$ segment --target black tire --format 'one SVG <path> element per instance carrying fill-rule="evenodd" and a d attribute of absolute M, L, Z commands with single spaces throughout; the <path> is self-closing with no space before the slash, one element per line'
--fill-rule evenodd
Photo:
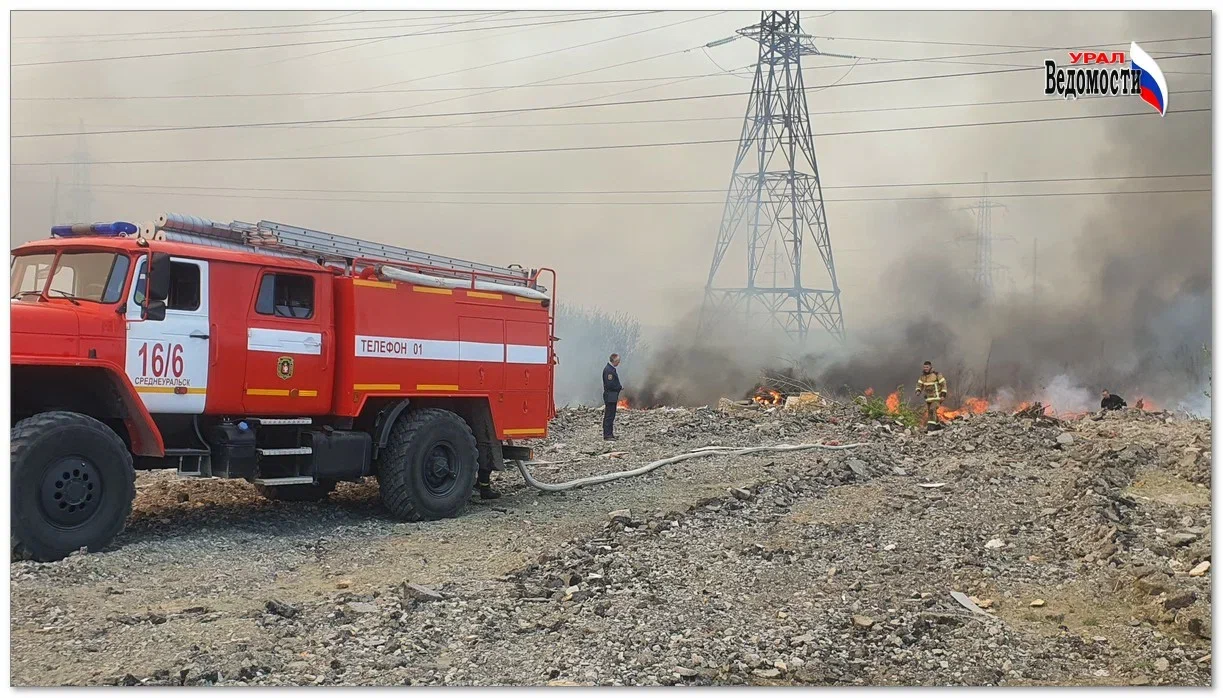
<path fill-rule="evenodd" d="M 291 502 L 315 502 L 326 498 L 336 488 L 336 481 L 324 481 L 319 483 L 300 485 L 265 485 L 255 484 L 256 488 L 261 495 L 269 500 Z"/>
<path fill-rule="evenodd" d="M 132 457 L 122 439 L 105 424 L 83 414 L 59 411 L 38 414 L 18 422 L 11 430 L 11 538 L 14 557 L 46 561 L 59 560 L 82 548 L 95 552 L 107 546 L 123 529 L 135 498 L 135 476 Z"/>
<path fill-rule="evenodd" d="M 387 447 L 380 453 L 378 461 L 378 478 L 382 501 L 395 517 L 408 521 L 431 520 L 456 517 L 461 514 L 468 504 L 478 468 L 478 452 L 475 438 L 468 424 L 457 414 L 443 409 L 427 408 L 408 412 L 400 416 L 392 428 Z"/>

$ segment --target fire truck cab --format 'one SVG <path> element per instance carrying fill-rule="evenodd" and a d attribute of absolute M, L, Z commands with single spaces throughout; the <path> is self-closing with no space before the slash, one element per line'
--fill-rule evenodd
<path fill-rule="evenodd" d="M 468 502 L 479 470 L 503 469 L 504 461 L 529 458 L 529 451 L 514 441 L 544 437 L 553 412 L 553 302 L 539 276 L 551 272 L 468 262 L 271 222 L 226 224 L 168 213 L 150 224 L 114 223 L 54 227 L 51 238 L 22 245 L 12 252 L 10 283 L 12 406 L 11 520 L 14 554 L 47 562 L 81 549 L 100 550 L 122 530 L 135 496 L 135 470 L 173 468 L 184 477 L 246 478 L 267 498 L 294 501 L 321 500 L 340 482 L 377 476 L 383 501 L 392 515 L 409 521 L 459 516 Z"/>

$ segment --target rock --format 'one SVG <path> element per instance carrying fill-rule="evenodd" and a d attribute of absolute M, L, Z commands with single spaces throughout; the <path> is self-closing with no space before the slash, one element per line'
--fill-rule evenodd
<path fill-rule="evenodd" d="M 768 679 L 776 678 L 781 675 L 781 671 L 775 668 L 771 668 L 767 669 L 757 669 L 753 671 L 753 674 L 760 677 Z"/>
<path fill-rule="evenodd" d="M 336 589 L 347 589 L 351 587 L 352 582 L 348 580 L 342 580 L 337 582 L 335 586 Z"/>
<path fill-rule="evenodd" d="M 982 609 L 987 609 L 993 606 L 995 600 L 991 599 L 981 599 L 971 595 L 970 600 Z"/>
<path fill-rule="evenodd" d="M 1140 590 L 1150 594 L 1155 594 L 1167 592 L 1172 586 L 1172 579 L 1166 572 L 1154 572 L 1135 581 L 1135 586 Z"/>
<path fill-rule="evenodd" d="M 752 493 L 745 489 L 731 487 L 733 488 L 728 488 L 728 492 L 737 499 L 743 501 L 749 501 L 752 497 Z"/>
<path fill-rule="evenodd" d="M 1029 603 L 1030 608 L 1031 607 L 1037 608 L 1046 606 L 1046 601 L 1042 599 L 1036 599 Z"/>
<path fill-rule="evenodd" d="M 673 673 L 681 677 L 688 678 L 694 677 L 699 675 L 699 671 L 681 666 L 675 666 L 672 670 Z"/>
<path fill-rule="evenodd" d="M 987 549 L 998 549 L 1004 547 L 1005 543 L 1000 539 L 995 538 L 987 542 L 984 547 Z"/>
<path fill-rule="evenodd" d="M 874 625 L 875 621 L 868 616 L 855 614 L 852 618 L 853 625 L 857 628 L 862 629 L 869 629 Z"/>
<path fill-rule="evenodd" d="M 789 643 L 792 646 L 799 646 L 811 643 L 813 642 L 814 638 L 811 634 L 806 634 L 797 636 L 790 638 Z"/>
<path fill-rule="evenodd" d="M 1163 603 L 1165 610 L 1173 610 L 1187 607 L 1193 604 L 1197 600 L 1197 596 L 1195 592 L 1191 590 L 1187 590 L 1174 593 L 1168 596 Z"/>
<path fill-rule="evenodd" d="M 1143 675 L 1138 675 L 1130 679 L 1129 685 L 1134 686 L 1145 686 L 1150 684 L 1150 679 Z"/>
<path fill-rule="evenodd" d="M 1193 533 L 1183 532 L 1174 534 L 1168 537 L 1169 544 L 1179 547 L 1186 546 L 1192 543 L 1198 539 L 1198 535 Z"/>
<path fill-rule="evenodd" d="M 1067 447 L 1073 445 L 1075 441 L 1074 435 L 1064 432 L 1059 434 L 1056 440 L 1057 444 L 1062 447 Z"/>
<path fill-rule="evenodd" d="M 1154 666 L 1157 671 L 1162 673 L 1168 671 L 1170 667 L 1170 663 L 1168 659 L 1163 657 L 1155 659 Z"/>
<path fill-rule="evenodd" d="M 631 509 L 620 509 L 610 512 L 608 515 L 609 520 L 613 522 L 618 522 L 627 523 L 631 522 Z"/>
<path fill-rule="evenodd" d="M 852 472 L 861 477 L 865 477 L 867 474 L 866 464 L 864 461 L 857 459 L 850 459 L 847 464 Z"/>
<path fill-rule="evenodd" d="M 1207 560 L 1208 561 L 1203 561 L 1193 568 L 1188 574 L 1192 577 L 1197 577 L 1204 576 L 1211 567 L 1211 562 Z"/>
<path fill-rule="evenodd" d="M 1203 622 L 1202 619 L 1197 618 L 1189 619 L 1187 626 L 1188 630 L 1199 637 L 1209 639 L 1211 636 L 1210 622 Z"/>
<path fill-rule="evenodd" d="M 774 667 L 780 671 L 780 672 L 784 673 L 788 671 L 788 667 L 786 663 L 782 660 L 778 660 L 774 662 Z"/>
<path fill-rule="evenodd" d="M 443 595 L 430 587 L 413 583 L 404 583 L 401 587 L 401 591 L 405 597 L 424 602 L 437 601 L 443 600 Z"/>
<path fill-rule="evenodd" d="M 354 612 L 363 614 L 368 613 L 378 613 L 380 610 L 378 606 L 374 604 L 366 602 L 352 602 L 348 604 L 348 608 Z"/>
<path fill-rule="evenodd" d="M 295 607 L 277 600 L 268 600 L 265 607 L 268 612 L 278 616 L 290 619 L 298 615 L 299 609 Z"/>

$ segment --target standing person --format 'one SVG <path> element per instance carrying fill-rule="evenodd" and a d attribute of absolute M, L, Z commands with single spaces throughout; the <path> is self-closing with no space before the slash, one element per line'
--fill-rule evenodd
<path fill-rule="evenodd" d="M 613 427 L 620 393 L 622 388 L 618 375 L 617 368 L 620 362 L 620 356 L 614 353 L 609 356 L 609 361 L 602 373 L 603 395 L 605 410 L 603 421 L 603 435 L 605 440 L 615 440 Z"/>
<path fill-rule="evenodd" d="M 926 406 L 926 431 L 941 429 L 937 414 L 938 407 L 947 394 L 947 384 L 945 378 L 934 370 L 930 361 L 924 361 L 922 374 L 918 379 L 915 392 L 924 394 Z"/>

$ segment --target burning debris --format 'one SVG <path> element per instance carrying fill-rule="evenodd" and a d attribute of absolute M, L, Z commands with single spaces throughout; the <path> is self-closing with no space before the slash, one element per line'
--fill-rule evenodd
<path fill-rule="evenodd" d="M 780 391 L 762 386 L 755 389 L 752 393 L 750 399 L 754 403 L 760 405 L 782 405 L 786 399 Z"/>

